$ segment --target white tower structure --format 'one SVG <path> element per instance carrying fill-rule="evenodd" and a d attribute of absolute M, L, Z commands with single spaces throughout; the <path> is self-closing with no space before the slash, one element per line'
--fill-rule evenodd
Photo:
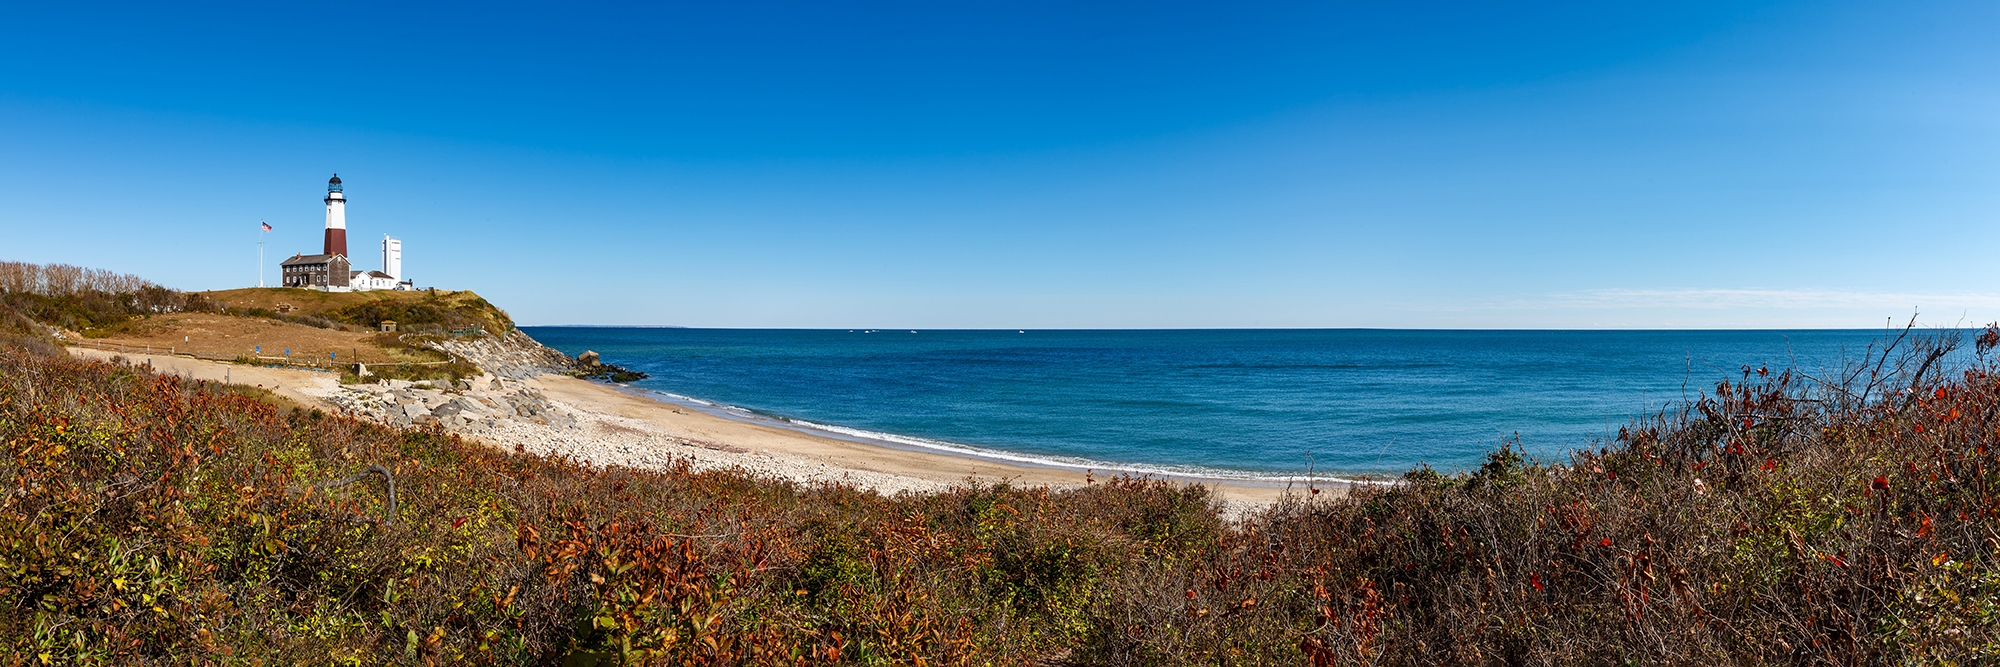
<path fill-rule="evenodd" d="M 331 255 L 348 256 L 344 207 L 344 198 L 342 182 L 335 174 L 328 183 L 328 191 L 324 200 L 326 212 L 324 254 Z"/>
<path fill-rule="evenodd" d="M 385 235 L 382 244 L 382 260 L 383 272 L 389 275 L 392 279 L 400 281 L 402 277 L 402 241 Z"/>

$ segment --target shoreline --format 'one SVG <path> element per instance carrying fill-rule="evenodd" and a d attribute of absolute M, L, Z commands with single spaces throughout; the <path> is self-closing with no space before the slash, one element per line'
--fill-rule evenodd
<path fill-rule="evenodd" d="M 1351 486 L 1385 484 L 1387 480 L 1326 475 L 1262 475 L 1246 472 L 1239 476 L 1219 470 L 1214 474 L 1145 468 L 1140 465 L 1082 460 L 1067 462 L 1048 457 L 977 446 L 817 423 L 758 412 L 754 410 L 627 384 L 608 383 L 609 387 L 664 404 L 697 410 L 718 418 L 770 426 L 799 432 L 810 436 L 845 441 L 903 451 L 968 458 L 1004 465 L 1115 476 L 1124 475 L 1208 484 L 1230 484 L 1274 488 Z"/>
<path fill-rule="evenodd" d="M 829 432 L 819 432 L 762 415 L 718 415 L 693 405 L 683 406 L 651 396 L 661 392 L 546 374 L 535 380 L 546 393 L 567 403 L 591 405 L 604 414 L 652 421 L 672 432 L 686 430 L 707 441 L 747 448 L 753 453 L 791 459 L 807 465 L 820 465 L 852 473 L 867 473 L 916 482 L 926 490 L 939 490 L 970 481 L 988 483 L 1000 482 L 1057 488 L 1075 488 L 1087 485 L 1089 480 L 1116 477 L 1116 473 L 1024 464 L 881 442 Z M 1184 479 L 1163 475 L 1150 476 L 1176 483 L 1204 485 L 1231 506 L 1261 506 L 1277 501 L 1290 490 L 1284 482 L 1255 483 L 1231 480 Z M 1349 485 L 1342 482 L 1317 485 L 1323 492 L 1344 493 Z M 1300 495 L 1306 492 L 1303 485 L 1292 484 Z"/>
<path fill-rule="evenodd" d="M 509 392 L 527 392 L 561 416 L 555 423 L 509 418 L 445 419 L 447 430 L 498 448 L 572 457 L 595 464 L 664 469 L 680 458 L 699 470 L 730 469 L 807 484 L 843 482 L 886 494 L 935 492 L 970 483 L 998 483 L 1066 489 L 1086 486 L 1094 478 L 1116 478 L 1118 471 L 1042 466 L 885 442 L 821 431 L 769 416 L 720 414 L 724 407 L 710 404 L 712 411 L 664 399 L 672 394 L 551 374 L 525 379 L 480 378 L 476 386 L 505 386 Z M 342 385 L 329 373 L 245 366 L 178 357 L 122 354 L 133 364 L 150 362 L 156 372 L 203 380 L 262 386 L 288 399 L 382 422 L 389 422 L 366 406 L 395 406 L 383 398 L 389 385 Z M 1209 479 L 1155 474 L 1138 476 L 1206 486 L 1234 517 L 1307 490 L 1304 482 Z M 1310 486 L 1339 495 L 1358 482 L 1314 481 Z M 72 356 L 100 360 L 122 355 L 84 348 L 68 348 Z M 479 389 L 465 398 L 489 394 Z"/>

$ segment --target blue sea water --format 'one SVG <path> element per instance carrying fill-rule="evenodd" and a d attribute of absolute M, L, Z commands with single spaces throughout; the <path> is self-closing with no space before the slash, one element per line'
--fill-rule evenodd
<path fill-rule="evenodd" d="M 1600 445 L 1626 423 L 1758 366 L 1821 371 L 1858 358 L 1884 335 L 1880 330 L 1736 331 L 1438 331 L 1434 330 L 884 331 L 554 327 L 523 327 L 535 339 L 571 355 L 594 349 L 607 361 L 652 375 L 634 386 L 741 408 L 776 418 L 909 445 L 975 450 L 1001 458 L 1114 470 L 1244 477 L 1328 476 L 1395 475 L 1421 462 L 1448 472 L 1476 467 L 1488 452 L 1514 438 L 1531 455 L 1557 461 L 1568 451 Z"/>

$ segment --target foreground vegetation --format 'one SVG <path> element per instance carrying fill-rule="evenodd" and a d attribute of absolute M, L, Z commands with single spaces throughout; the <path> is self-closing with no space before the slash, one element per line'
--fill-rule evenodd
<path fill-rule="evenodd" d="M 723 472 L 610 470 L 476 446 L 435 430 L 397 430 L 290 406 L 238 388 L 184 382 L 129 366 L 80 362 L 27 335 L 0 344 L 0 650 L 6 664 L 622 664 L 1001 664 L 1868 663 L 2000 660 L 1999 381 L 1983 361 L 1944 376 L 1937 346 L 1902 346 L 1919 354 L 1822 381 L 1758 369 L 1561 466 L 1532 464 L 1503 449 L 1476 473 L 1447 476 L 1420 469 L 1397 486 L 1302 496 L 1232 524 L 1202 489 L 1121 478 L 1070 491 L 993 485 L 893 498 L 845 487 L 802 487 Z"/>

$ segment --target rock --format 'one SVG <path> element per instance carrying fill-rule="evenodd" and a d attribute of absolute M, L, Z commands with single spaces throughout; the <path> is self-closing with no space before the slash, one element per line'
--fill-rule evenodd
<path fill-rule="evenodd" d="M 601 364 L 599 354 L 591 350 L 587 350 L 577 357 L 579 363 L 587 367 L 594 367 Z"/>
<path fill-rule="evenodd" d="M 430 411 L 420 403 L 409 403 L 402 406 L 402 414 L 408 419 L 413 420 L 430 414 Z"/>

